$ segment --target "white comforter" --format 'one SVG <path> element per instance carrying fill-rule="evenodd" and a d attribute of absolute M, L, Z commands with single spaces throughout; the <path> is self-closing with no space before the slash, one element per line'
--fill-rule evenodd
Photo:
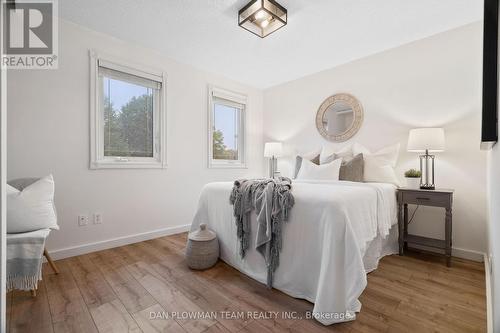
<path fill-rule="evenodd" d="M 361 305 L 358 299 L 367 284 L 366 273 L 376 268 L 378 261 L 383 255 L 396 252 L 397 246 L 392 226 L 396 223 L 396 203 L 395 186 L 389 184 L 369 183 L 357 183 L 341 181 L 294 181 L 292 187 L 295 203 L 288 221 L 283 228 L 283 246 L 280 256 L 280 264 L 274 276 L 274 287 L 294 297 L 306 299 L 314 304 L 313 315 L 317 320 L 326 325 L 355 319 L 355 313 L 360 311 Z M 230 265 L 262 283 L 266 282 L 267 271 L 263 258 L 255 249 L 256 224 L 252 224 L 250 248 L 244 259 L 240 258 L 232 207 L 229 203 L 229 197 L 232 187 L 230 182 L 207 184 L 202 191 L 197 211 L 191 229 L 196 230 L 200 223 L 205 223 L 216 232 L 220 243 L 220 258 Z"/>

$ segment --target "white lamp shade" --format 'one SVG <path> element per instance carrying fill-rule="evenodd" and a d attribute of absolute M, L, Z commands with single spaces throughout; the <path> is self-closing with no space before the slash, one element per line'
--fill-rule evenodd
<path fill-rule="evenodd" d="M 264 156 L 265 157 L 280 157 L 282 154 L 282 143 L 280 142 L 267 142 L 269 143 L 265 143 Z"/>
<path fill-rule="evenodd" d="M 410 130 L 409 134 L 407 150 L 410 152 L 423 152 L 427 150 L 430 152 L 441 152 L 445 150 L 445 136 L 443 128 L 419 128 Z"/>

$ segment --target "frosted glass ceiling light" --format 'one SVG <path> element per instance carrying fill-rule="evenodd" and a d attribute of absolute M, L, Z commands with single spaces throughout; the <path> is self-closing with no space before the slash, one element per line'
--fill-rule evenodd
<path fill-rule="evenodd" d="M 263 38 L 274 32 L 287 24 L 287 10 L 275 1 L 273 0 L 252 0 L 238 12 L 238 24 L 243 28 L 262 38 Z"/>
<path fill-rule="evenodd" d="M 255 14 L 255 18 L 258 20 L 263 19 L 266 15 L 265 11 L 264 10 L 260 10 Z"/>

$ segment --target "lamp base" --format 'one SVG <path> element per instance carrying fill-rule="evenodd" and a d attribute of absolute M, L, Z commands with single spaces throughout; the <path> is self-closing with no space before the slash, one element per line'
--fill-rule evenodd
<path fill-rule="evenodd" d="M 269 161 L 269 178 L 273 179 L 277 170 L 277 161 L 276 157 L 272 156 Z"/>
<path fill-rule="evenodd" d="M 434 164 L 435 156 L 429 154 L 428 150 L 426 150 L 425 154 L 420 156 L 420 164 L 421 178 L 420 189 L 431 190 L 435 190 L 434 177 Z"/>

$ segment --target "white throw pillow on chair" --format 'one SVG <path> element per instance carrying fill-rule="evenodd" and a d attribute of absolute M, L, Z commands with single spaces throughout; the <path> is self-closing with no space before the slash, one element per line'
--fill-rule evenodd
<path fill-rule="evenodd" d="M 53 177 L 51 175 L 42 178 L 20 191 L 7 184 L 7 233 L 20 233 L 49 228 L 58 230 L 57 217 L 54 202 L 54 195 L 55 189 Z"/>

